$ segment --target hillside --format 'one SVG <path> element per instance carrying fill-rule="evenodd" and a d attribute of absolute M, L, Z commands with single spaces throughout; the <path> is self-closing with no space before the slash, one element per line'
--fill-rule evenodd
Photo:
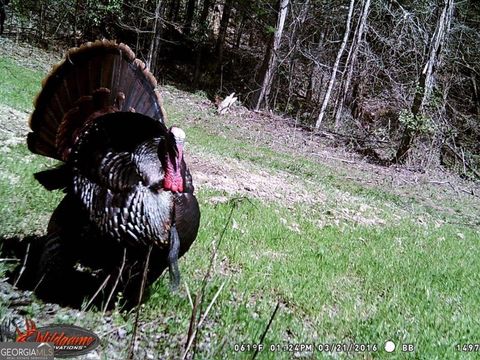
<path fill-rule="evenodd" d="M 213 104 L 201 93 L 189 93 L 165 84 L 161 88 L 169 123 L 181 126 L 187 134 L 187 160 L 191 168 L 202 211 L 200 233 L 190 252 L 180 260 L 183 285 L 178 293 L 170 293 L 167 276 L 157 281 L 141 311 L 140 335 L 136 355 L 138 359 L 181 358 L 186 344 L 194 296 L 202 289 L 202 282 L 213 253 L 213 269 L 208 277 L 203 308 L 211 307 L 199 331 L 196 347 L 196 359 L 252 358 L 254 351 L 237 346 L 258 344 L 278 301 L 279 309 L 266 335 L 260 359 L 292 358 L 346 358 L 348 354 L 288 349 L 293 351 L 270 351 L 270 346 L 290 344 L 359 343 L 378 345 L 378 350 L 355 354 L 360 357 L 385 358 L 385 341 L 415 345 L 415 358 L 466 358 L 454 349 L 457 344 L 478 343 L 480 309 L 477 288 L 480 266 L 477 260 L 480 252 L 480 185 L 438 168 L 424 172 L 399 166 L 382 167 L 337 145 L 335 139 L 305 131 L 291 120 L 270 113 L 252 112 L 239 105 L 225 116 L 217 115 Z M 54 163 L 29 153 L 25 145 L 26 126 L 32 100 L 50 66 L 58 60 L 56 56 L 28 46 L 14 46 L 11 41 L 0 39 L 0 238 L 19 240 L 44 233 L 51 212 L 63 195 L 59 193 L 49 193 L 34 181 L 32 174 Z M 129 342 L 134 316 L 117 308 L 104 316 L 100 310 L 79 311 L 31 300 L 31 294 L 12 289 L 4 280 L 1 284 L 1 316 L 21 322 L 26 315 L 42 325 L 58 322 L 71 323 L 93 329 L 102 339 L 102 347 L 85 358 L 123 359 Z M 398 348 L 390 357 L 405 358 Z M 10 261 L 1 261 L 4 275 Z"/>

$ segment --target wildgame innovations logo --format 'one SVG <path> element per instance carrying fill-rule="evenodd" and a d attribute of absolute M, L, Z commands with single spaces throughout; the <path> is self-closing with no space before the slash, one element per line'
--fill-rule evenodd
<path fill-rule="evenodd" d="M 22 332 L 17 326 L 16 331 L 16 343 L 49 343 L 53 344 L 54 356 L 62 358 L 70 357 L 74 357 L 85 354 L 95 349 L 100 343 L 99 337 L 94 333 L 86 329 L 74 325 L 62 324 L 58 324 L 37 328 L 35 323 L 31 320 L 26 319 L 26 329 Z M 11 358 L 17 360 L 21 360 L 18 358 Z M 0 360 L 4 359 L 0 357 Z"/>

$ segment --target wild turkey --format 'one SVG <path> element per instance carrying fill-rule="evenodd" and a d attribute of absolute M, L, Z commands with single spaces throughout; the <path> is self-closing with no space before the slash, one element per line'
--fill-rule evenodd
<path fill-rule="evenodd" d="M 179 285 L 177 261 L 190 247 L 197 234 L 200 216 L 191 176 L 183 157 L 185 133 L 177 127 L 166 128 L 165 117 L 154 77 L 126 45 L 104 40 L 69 49 L 63 62 L 56 66 L 43 82 L 43 87 L 35 102 L 35 108 L 30 120 L 32 132 L 28 134 L 28 148 L 34 153 L 60 160 L 64 163 L 56 168 L 36 173 L 35 177 L 47 190 L 64 189 L 66 195 L 52 215 L 47 231 L 47 240 L 38 267 L 37 291 L 52 299 L 52 288 L 65 282 L 66 274 L 76 265 L 99 270 L 111 275 L 109 282 L 114 287 L 114 269 L 124 268 L 122 284 L 133 283 L 138 288 L 140 270 L 151 247 L 148 281 L 153 282 L 168 266 L 173 288 Z"/>

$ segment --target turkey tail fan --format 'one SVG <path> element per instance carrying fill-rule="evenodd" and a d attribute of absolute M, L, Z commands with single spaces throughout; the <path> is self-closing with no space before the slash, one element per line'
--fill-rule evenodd
<path fill-rule="evenodd" d="M 165 117 L 155 78 L 127 45 L 106 40 L 99 40 L 69 50 L 61 63 L 54 67 L 42 83 L 43 87 L 34 104 L 35 108 L 30 120 L 30 127 L 32 131 L 28 136 L 27 142 L 30 150 L 35 153 L 57 159 L 66 161 L 71 148 L 77 140 L 79 134 L 99 116 L 109 113 L 131 111 L 142 114 L 164 123 Z"/>

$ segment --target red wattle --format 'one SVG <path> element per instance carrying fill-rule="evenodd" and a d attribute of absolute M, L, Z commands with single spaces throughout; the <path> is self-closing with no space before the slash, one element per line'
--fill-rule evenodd
<path fill-rule="evenodd" d="M 183 178 L 181 174 L 180 168 L 181 162 L 181 152 L 180 156 L 175 159 L 176 164 L 175 168 L 167 156 L 167 162 L 165 170 L 165 175 L 164 179 L 163 186 L 165 190 L 169 190 L 173 192 L 183 192 Z"/>
<path fill-rule="evenodd" d="M 170 177 L 165 177 L 164 182 L 164 187 L 166 190 L 170 190 L 172 186 L 172 182 Z"/>

